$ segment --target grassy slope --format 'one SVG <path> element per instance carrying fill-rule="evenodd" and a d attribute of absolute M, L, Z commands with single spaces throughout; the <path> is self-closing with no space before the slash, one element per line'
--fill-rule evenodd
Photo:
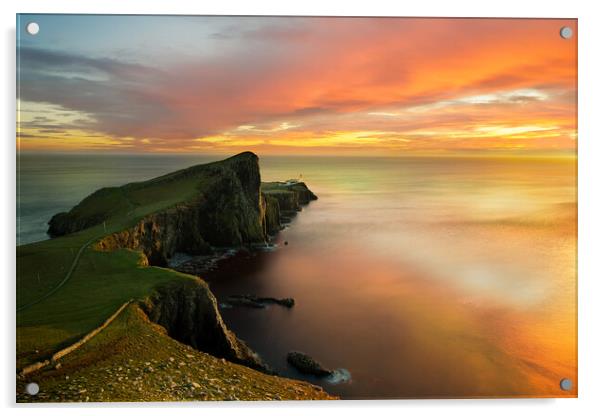
<path fill-rule="evenodd" d="M 23 311 L 18 314 L 18 323 L 17 366 L 19 367 L 46 357 L 64 345 L 70 344 L 101 323 L 126 301 L 133 298 L 143 298 L 158 283 L 186 277 L 173 271 L 154 267 L 137 267 L 139 254 L 126 250 L 119 250 L 111 253 L 101 252 L 88 248 L 80 260 L 77 270 L 67 284 L 48 299 Z"/>
<path fill-rule="evenodd" d="M 198 400 L 273 400 L 332 399 L 321 388 L 307 383 L 263 374 L 195 350 L 168 337 L 162 328 L 147 321 L 145 316 L 136 305 L 130 305 L 108 328 L 78 350 L 64 359 L 59 369 L 52 369 L 17 382 L 17 391 L 23 393 L 26 382 L 35 381 L 41 386 L 41 393 L 34 398 L 22 393 L 17 394 L 17 400 L 22 402 L 43 401 L 145 401 Z"/>
<path fill-rule="evenodd" d="M 131 298 L 143 298 L 157 283 L 177 278 L 174 272 L 158 268 L 141 268 L 137 266 L 139 259 L 138 254 L 122 250 L 112 253 L 97 252 L 88 246 L 81 255 L 77 266 L 66 285 L 45 300 L 17 313 L 18 340 L 17 345 L 17 364 L 19 368 L 47 355 L 91 330 L 105 319 L 121 304 Z M 134 224 L 146 215 L 188 200 L 205 185 L 206 179 L 200 169 L 196 175 L 178 175 L 178 172 L 145 182 L 129 184 L 122 187 L 106 188 L 100 193 L 83 201 L 76 209 L 85 212 L 110 210 L 112 216 L 102 225 L 98 225 L 73 234 L 50 240 L 17 247 L 17 308 L 35 302 L 59 284 L 64 278 L 81 246 L 104 235 L 126 228 Z"/>
<path fill-rule="evenodd" d="M 205 183 L 206 179 L 201 174 L 193 177 L 185 177 L 179 180 L 169 181 L 167 185 L 160 179 L 168 178 L 170 175 L 145 182 L 130 184 L 117 188 L 105 188 L 102 193 L 86 199 L 74 209 L 85 214 L 97 211 L 111 212 L 111 217 L 102 224 L 59 238 L 17 247 L 17 308 L 36 300 L 53 288 L 63 279 L 80 247 L 89 240 L 132 226 L 144 216 L 161 210 L 190 199 Z"/>
<path fill-rule="evenodd" d="M 262 183 L 262 185 L 261 189 L 264 194 L 268 194 L 268 195 L 272 194 L 283 193 L 292 193 L 292 191 L 286 186 L 281 182 L 264 182 L 266 183 Z"/>
<path fill-rule="evenodd" d="M 128 299 L 140 299 L 146 296 L 156 284 L 189 277 L 167 269 L 139 266 L 140 254 L 126 250 L 120 250 L 109 253 L 96 251 L 89 247 L 84 250 L 70 279 L 56 292 L 47 298 L 17 313 L 17 368 L 45 358 L 62 347 L 70 344 L 100 324 Z M 122 187 L 108 188 L 86 199 L 75 208 L 85 214 L 101 211 L 110 211 L 111 215 L 104 223 L 73 234 L 42 242 L 17 247 L 17 308 L 39 300 L 63 280 L 79 249 L 87 242 L 133 225 L 144 216 L 188 200 L 205 187 L 210 180 L 201 168 L 193 167 L 144 182 L 129 184 Z M 150 350 L 152 356 L 161 352 Z"/>

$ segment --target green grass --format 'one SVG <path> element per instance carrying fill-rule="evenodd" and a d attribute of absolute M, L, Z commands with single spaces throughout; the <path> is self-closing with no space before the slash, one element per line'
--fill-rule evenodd
<path fill-rule="evenodd" d="M 281 182 L 262 182 L 261 185 L 261 191 L 265 193 L 282 192 L 289 192 L 289 190 L 285 183 Z"/>
<path fill-rule="evenodd" d="M 32 362 L 45 357 L 61 347 L 74 341 L 101 323 L 122 304 L 131 298 L 140 298 L 148 294 L 155 285 L 170 280 L 182 278 L 182 275 L 166 269 L 138 266 L 140 254 L 126 250 L 118 250 L 114 252 L 102 252 L 94 250 L 91 245 L 82 252 L 74 272 L 66 283 L 48 297 L 43 297 L 55 289 L 65 278 L 79 249 L 90 240 L 95 241 L 106 235 L 133 226 L 145 216 L 187 201 L 200 193 L 212 180 L 202 165 L 183 170 L 144 182 L 132 183 L 119 187 L 105 188 L 88 196 L 69 213 L 74 216 L 108 216 L 104 222 L 78 232 L 50 240 L 17 247 L 17 309 L 25 308 L 17 313 L 17 359 L 19 368 Z"/>
<path fill-rule="evenodd" d="M 87 235 L 78 234 L 56 239 L 17 247 L 17 308 L 37 300 L 57 285 L 64 277 L 79 248 L 88 240 Z"/>
<path fill-rule="evenodd" d="M 205 186 L 208 179 L 198 176 L 185 177 L 167 182 L 163 181 L 132 183 L 121 187 L 111 188 L 105 188 L 98 193 L 92 195 L 75 208 L 76 212 L 86 216 L 91 216 L 108 213 L 112 220 L 118 219 L 133 218 L 153 212 L 190 199 L 201 189 Z"/>
<path fill-rule="evenodd" d="M 90 239 L 99 239 L 105 235 L 133 226 L 145 216 L 188 200 L 194 195 L 192 183 L 185 183 L 164 192 L 152 192 L 153 200 L 145 204 L 141 195 L 134 194 L 133 199 L 136 204 L 135 208 L 121 214 L 119 213 L 105 221 L 105 223 L 68 235 L 59 238 L 17 247 L 17 309 L 38 299 L 58 285 L 64 278 L 78 250 Z"/>
<path fill-rule="evenodd" d="M 100 252 L 88 247 L 81 258 L 76 271 L 67 284 L 49 298 L 17 314 L 18 336 L 18 366 L 20 367 L 45 357 L 61 347 L 74 341 L 100 324 L 127 300 L 143 298 L 158 284 L 187 277 L 171 270 L 154 267 L 142 267 L 137 265 L 141 254 L 127 250 L 119 250 L 112 252 Z"/>

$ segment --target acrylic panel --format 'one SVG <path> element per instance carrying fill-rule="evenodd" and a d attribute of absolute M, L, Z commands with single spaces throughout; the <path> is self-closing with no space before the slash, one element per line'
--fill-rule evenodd
<path fill-rule="evenodd" d="M 21 402 L 62 402 L 577 397 L 577 104 L 577 19 L 59 15 L 17 15 L 17 186 L 16 401 Z"/>

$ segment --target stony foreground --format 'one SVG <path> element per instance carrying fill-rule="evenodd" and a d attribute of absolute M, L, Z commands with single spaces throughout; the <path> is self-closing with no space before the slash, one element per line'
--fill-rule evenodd
<path fill-rule="evenodd" d="M 163 328 L 148 321 L 145 315 L 137 305 L 130 305 L 119 318 L 97 337 L 50 369 L 17 380 L 17 402 L 91 402 L 114 401 L 173 401 L 196 400 L 322 400 L 334 398 L 317 386 L 280 377 L 267 375 L 243 366 L 219 359 L 178 342 L 166 335 Z M 33 397 L 24 392 L 28 382 L 37 382 L 41 388 L 39 394 Z"/>

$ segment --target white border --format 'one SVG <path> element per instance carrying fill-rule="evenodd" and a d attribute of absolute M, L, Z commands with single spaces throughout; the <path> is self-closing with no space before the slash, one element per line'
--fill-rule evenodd
<path fill-rule="evenodd" d="M 305 0 L 292 3 L 280 0 L 224 0 L 217 2 L 148 0 L 144 1 L 102 0 L 75 2 L 68 0 L 20 0 L 11 4 L 5 0 L 0 5 L 2 9 L 2 97 L 0 101 L 3 132 L 2 216 L 1 263 L 4 267 L 2 314 L 5 332 L 0 343 L 2 370 L 0 377 L 1 406 L 8 408 L 4 414 L 25 414 L 41 412 L 46 415 L 82 415 L 82 407 L 60 405 L 34 406 L 16 409 L 14 404 L 15 332 L 14 328 L 15 216 L 15 13 L 79 13 L 289 15 L 408 16 L 537 17 L 579 18 L 579 286 L 579 399 L 536 400 L 528 399 L 466 400 L 352 401 L 337 403 L 226 403 L 208 404 L 194 403 L 165 405 L 159 404 L 102 405 L 86 406 L 85 414 L 95 415 L 124 406 L 129 414 L 162 415 L 173 412 L 197 415 L 201 412 L 244 413 L 248 415 L 275 413 L 291 415 L 346 413 L 363 414 L 370 410 L 385 414 L 432 414 L 461 415 L 480 414 L 495 415 L 541 413 L 546 415 L 599 414 L 602 404 L 600 388 L 602 337 L 600 318 L 602 314 L 602 271 L 598 259 L 602 253 L 600 242 L 602 208 L 599 182 L 602 178 L 601 128 L 602 66 L 601 62 L 602 16 L 596 1 L 556 0 L 529 2 L 522 0 L 507 0 L 495 2 L 460 0 L 448 1 L 422 0 L 414 2 L 375 0 L 356 2 L 349 0 Z"/>

